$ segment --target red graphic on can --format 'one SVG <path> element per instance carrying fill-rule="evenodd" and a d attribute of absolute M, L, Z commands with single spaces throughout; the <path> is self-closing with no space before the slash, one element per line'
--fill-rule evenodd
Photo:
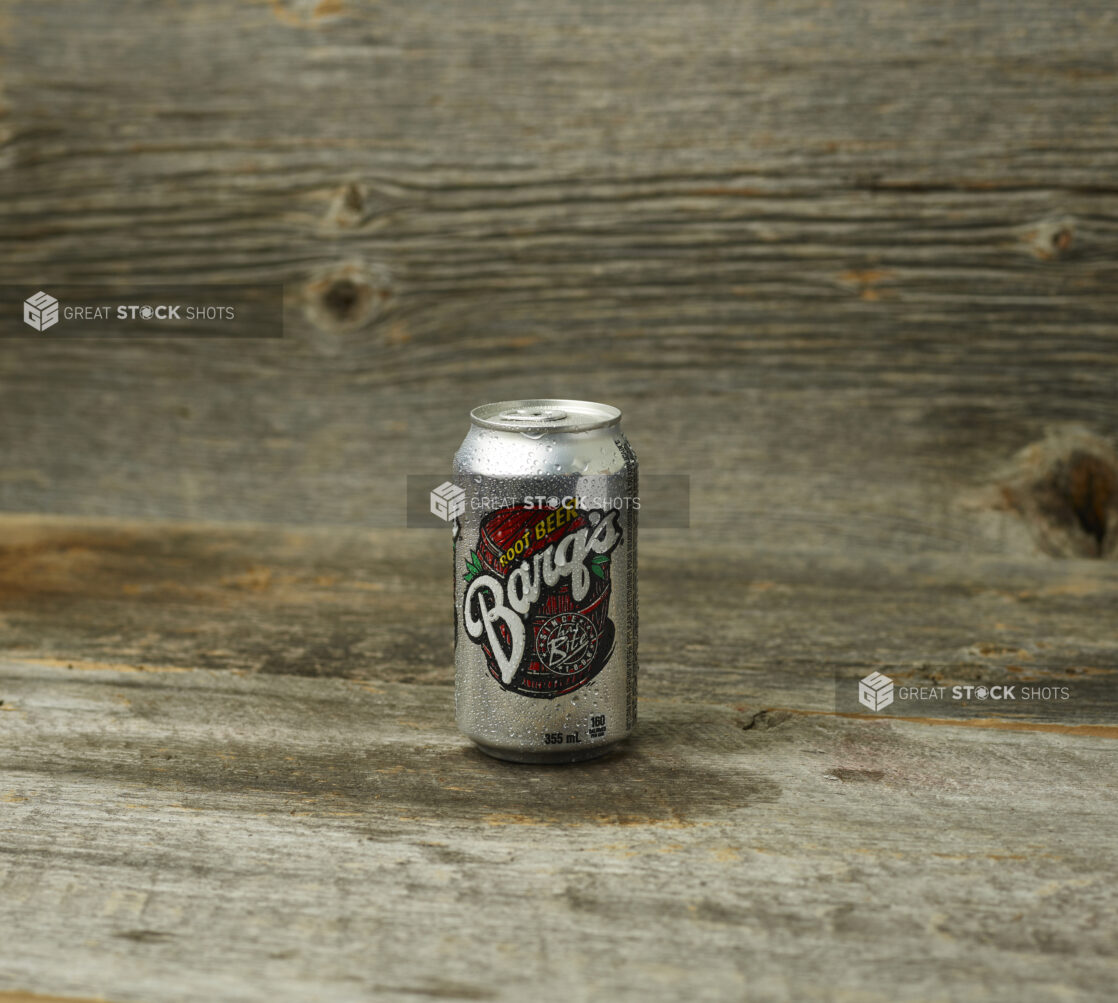
<path fill-rule="evenodd" d="M 489 607 L 477 607 L 476 588 L 468 589 L 464 602 L 475 602 L 474 622 L 487 615 L 491 624 L 484 632 L 479 625 L 469 634 L 485 653 L 488 672 L 503 688 L 531 697 L 550 698 L 574 691 L 592 680 L 612 657 L 616 628 L 607 615 L 611 591 L 610 553 L 621 540 L 615 512 L 581 511 L 573 503 L 559 507 L 505 508 L 490 513 L 481 520 L 477 548 L 467 559 L 466 582 L 483 586 Z"/>

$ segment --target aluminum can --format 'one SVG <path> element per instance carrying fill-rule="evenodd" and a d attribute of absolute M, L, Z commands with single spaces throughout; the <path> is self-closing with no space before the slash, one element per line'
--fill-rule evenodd
<path fill-rule="evenodd" d="M 633 731 L 637 709 L 637 515 L 639 508 L 637 459 L 620 426 L 621 411 L 609 405 L 577 400 L 535 399 L 489 403 L 471 411 L 471 428 L 454 458 L 454 485 L 465 493 L 455 500 L 454 537 L 456 716 L 459 729 L 489 755 L 522 763 L 571 762 L 600 756 Z"/>

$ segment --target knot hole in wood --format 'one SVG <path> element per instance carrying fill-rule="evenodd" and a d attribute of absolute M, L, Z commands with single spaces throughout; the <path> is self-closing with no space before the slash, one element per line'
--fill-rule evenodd
<path fill-rule="evenodd" d="M 1025 520 L 1042 550 L 1053 556 L 1111 558 L 1118 554 L 1118 459 L 1107 441 L 1080 428 L 1051 431 L 1045 439 L 1028 447 L 1019 454 L 1014 472 L 1002 483 L 1002 497 L 1007 506 Z"/>
<path fill-rule="evenodd" d="M 348 263 L 308 281 L 305 291 L 306 316 L 314 326 L 324 332 L 337 334 L 353 331 L 368 325 L 380 316 L 392 298 L 391 281 L 386 269 L 357 263 Z"/>
<path fill-rule="evenodd" d="M 1036 257 L 1046 261 L 1066 257 L 1070 255 L 1075 233 L 1075 221 L 1069 218 L 1056 218 L 1042 220 L 1026 231 L 1024 235 L 1026 243 Z"/>

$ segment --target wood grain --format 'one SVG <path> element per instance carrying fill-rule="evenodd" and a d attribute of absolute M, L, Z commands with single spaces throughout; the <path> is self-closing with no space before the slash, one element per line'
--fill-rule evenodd
<path fill-rule="evenodd" d="M 1112 976 L 1112 850 L 1115 639 L 1110 626 L 1118 580 L 1113 562 L 922 554 L 902 563 L 822 552 L 770 552 L 745 539 L 697 546 L 687 530 L 643 534 L 641 711 L 636 737 L 614 756 L 573 769 L 518 767 L 481 757 L 454 731 L 445 537 L 421 531 L 201 526 L 4 516 L 0 529 L 0 926 L 0 986 L 119 1000 L 246 998 L 521 999 L 526 991 L 648 999 L 832 997 L 1105 998 Z M 837 696 L 873 667 L 903 683 L 1063 684 L 1074 692 L 1069 703 L 959 707 L 883 715 L 844 713 Z"/>
<path fill-rule="evenodd" d="M 734 708 L 703 700 L 645 699 L 639 732 L 624 754 L 574 769 L 511 766 L 476 754 L 453 729 L 448 692 L 421 685 L 188 671 L 147 678 L 111 670 L 54 668 L 3 658 L 0 896 L 0 982 L 66 994 L 84 985 L 117 1000 L 178 998 L 521 999 L 529 992 L 630 999 L 859 997 L 1106 998 L 1113 978 L 1115 892 L 1109 876 L 1115 820 L 1111 739 L 791 714 L 774 715 L 746 729 Z"/>
<path fill-rule="evenodd" d="M 698 541 L 693 530 L 641 533 L 641 692 L 658 696 L 809 710 L 836 709 L 836 678 L 845 686 L 876 669 L 907 685 L 1068 685 L 1075 697 L 1057 705 L 1034 702 L 966 709 L 1031 720 L 1106 725 L 1115 721 L 1118 648 L 1112 617 L 1118 597 L 1118 566 L 1111 562 L 919 554 L 907 559 L 764 549 L 751 540 Z M 445 695 L 454 677 L 447 532 L 202 526 L 6 516 L 0 519 L 0 652 L 61 664 L 105 663 L 147 669 L 190 668 L 420 684 Z"/>
<path fill-rule="evenodd" d="M 405 474 L 445 470 L 471 405 L 528 393 L 591 397 L 621 404 L 646 471 L 692 473 L 694 522 L 710 528 L 738 527 L 774 543 L 1029 554 L 1045 547 L 1010 518 L 979 516 L 958 502 L 1025 448 L 1074 425 L 1114 447 L 1118 236 L 1115 23 L 1106 3 L 862 4 L 857 11 L 722 0 L 687 5 L 560 2 L 495 10 L 490 3 L 277 3 L 117 5 L 11 3 L 3 26 L 4 168 L 0 175 L 0 282 L 47 287 L 51 281 L 278 281 L 288 284 L 287 336 L 278 343 L 9 341 L 0 355 L 0 506 L 8 510 L 152 518 L 399 526 Z"/>

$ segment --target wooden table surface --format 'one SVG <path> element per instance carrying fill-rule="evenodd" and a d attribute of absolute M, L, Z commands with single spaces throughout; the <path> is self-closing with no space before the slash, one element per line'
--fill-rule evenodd
<path fill-rule="evenodd" d="M 0 5 L 0 989 L 0 1003 L 55 997 L 117 1001 L 679 999 L 1110 1000 L 1118 975 L 1115 765 L 1118 656 L 1118 25 L 1112 3 L 1023 0 L 858 3 L 362 0 L 8 2 Z M 690 475 L 689 529 L 641 529 L 641 723 L 627 750 L 575 768 L 519 767 L 483 759 L 453 729 L 449 545 L 445 534 L 404 527 L 407 476 L 445 473 L 473 405 L 535 394 L 619 404 L 645 474 Z M 146 283 L 283 285 L 282 339 L 88 339 L 10 329 L 24 296 L 70 282 L 112 289 Z M 876 669 L 903 685 L 1065 687 L 1069 698 L 866 711 L 851 701 L 857 679 Z"/>
<path fill-rule="evenodd" d="M 115 999 L 521 999 L 536 993 L 579 998 L 1107 998 L 1116 968 L 1114 684 L 1118 653 L 1112 628 L 1118 581 L 1114 562 L 922 556 L 875 567 L 819 554 L 770 553 L 743 543 L 698 547 L 687 531 L 646 532 L 642 544 L 642 650 L 640 726 L 627 748 L 608 759 L 572 767 L 523 767 L 486 759 L 454 730 L 446 538 L 442 532 L 224 527 L 6 517 L 0 521 L 5 651 L 0 656 L 0 925 L 0 976 L 8 986 Z M 1074 693 L 1068 707 L 958 708 L 930 716 L 837 712 L 836 693 L 876 667 L 901 683 L 1066 684 Z M 712 568 L 706 587 L 678 587 Z"/>

